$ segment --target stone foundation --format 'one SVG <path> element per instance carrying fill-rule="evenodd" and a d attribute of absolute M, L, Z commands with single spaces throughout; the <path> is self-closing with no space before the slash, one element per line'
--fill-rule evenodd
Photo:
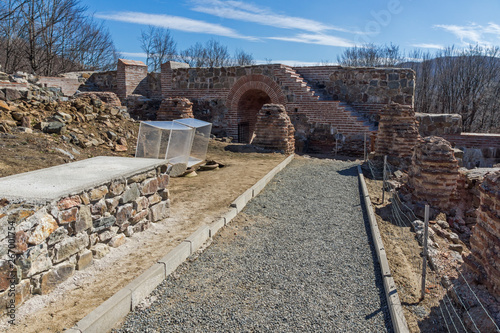
<path fill-rule="evenodd" d="M 409 164 L 412 157 L 414 148 L 419 141 L 418 125 L 415 116 L 414 107 L 392 103 L 385 108 L 380 114 L 379 128 L 377 135 L 375 151 L 377 155 L 386 155 L 391 156 L 392 162 L 398 165 L 405 162 Z"/>
<path fill-rule="evenodd" d="M 103 182 L 98 182 L 83 190 L 68 193 L 53 200 L 38 201 L 8 198 L 0 200 L 0 227 L 2 228 L 0 244 L 0 307 L 6 310 L 6 305 L 14 300 L 17 307 L 33 294 L 47 294 L 72 275 L 75 271 L 84 269 L 96 259 L 100 259 L 108 253 L 111 247 L 119 247 L 133 234 L 147 229 L 151 223 L 158 222 L 170 215 L 170 199 L 167 187 L 169 182 L 169 172 L 166 164 L 149 164 L 152 166 Z M 15 297 L 8 293 L 14 291 Z"/>
<path fill-rule="evenodd" d="M 265 104 L 257 114 L 257 121 L 255 127 L 255 136 L 252 142 L 255 146 L 272 149 L 281 150 L 286 154 L 292 154 L 295 150 L 295 140 L 294 138 L 295 130 L 286 111 L 284 106 L 279 104 Z"/>
<path fill-rule="evenodd" d="M 157 113 L 157 120 L 166 121 L 171 121 L 176 119 L 187 118 L 194 118 L 193 113 L 192 107 L 193 103 L 191 103 L 189 99 L 176 97 L 177 98 L 167 98 L 162 100 L 160 107 Z"/>
<path fill-rule="evenodd" d="M 425 137 L 422 142 L 416 146 L 409 172 L 409 185 L 413 190 L 413 194 L 414 201 L 428 204 L 446 211 L 450 206 L 450 199 L 457 187 L 457 182 L 459 177 L 458 168 L 458 162 L 454 156 L 453 148 L 447 141 L 440 137 Z"/>
<path fill-rule="evenodd" d="M 478 275 L 481 283 L 485 284 L 491 292 L 500 297 L 500 171 L 496 171 L 486 176 L 480 188 L 480 205 L 477 223 L 473 229 L 470 241 L 471 249 L 471 255 L 466 258 L 467 267 Z"/>

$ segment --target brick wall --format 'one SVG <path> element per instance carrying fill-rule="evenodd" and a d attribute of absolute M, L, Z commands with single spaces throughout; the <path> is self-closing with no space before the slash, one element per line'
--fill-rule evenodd
<path fill-rule="evenodd" d="M 486 176 L 480 187 L 480 205 L 477 223 L 473 229 L 472 235 L 470 239 L 471 249 L 471 254 L 465 261 L 468 267 L 479 276 L 481 283 L 484 283 L 496 296 L 500 296 L 500 170 Z"/>
<path fill-rule="evenodd" d="M 126 60 L 124 59 L 119 59 L 117 67 L 117 94 L 120 99 L 123 99 L 132 94 L 138 94 L 146 96 L 148 93 L 147 66 L 143 62 L 139 61 Z"/>
<path fill-rule="evenodd" d="M 79 88 L 83 83 L 76 78 L 54 77 L 40 77 L 39 82 L 45 87 L 52 87 L 61 88 L 61 92 L 66 96 L 72 96 Z"/>

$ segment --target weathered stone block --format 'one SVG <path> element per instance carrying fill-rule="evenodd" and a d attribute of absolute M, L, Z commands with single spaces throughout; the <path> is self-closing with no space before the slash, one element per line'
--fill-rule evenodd
<path fill-rule="evenodd" d="M 109 241 L 108 245 L 115 248 L 123 245 L 126 241 L 126 236 L 122 233 L 117 235 L 116 235 Z"/>
<path fill-rule="evenodd" d="M 158 189 L 162 190 L 163 189 L 167 188 L 168 185 L 170 180 L 170 176 L 167 174 L 162 174 L 157 177 L 158 183 Z"/>
<path fill-rule="evenodd" d="M 69 237 L 58 243 L 54 247 L 54 252 L 53 259 L 54 263 L 58 263 L 74 254 L 75 254 L 87 247 L 89 243 L 89 237 L 84 231 L 74 237 Z"/>
<path fill-rule="evenodd" d="M 80 198 L 83 204 L 88 205 L 90 204 L 90 197 L 88 193 L 84 193 L 80 195 Z"/>
<path fill-rule="evenodd" d="M 108 192 L 108 187 L 104 185 L 103 186 L 90 190 L 90 200 L 93 201 L 97 201 L 105 197 L 105 196 Z"/>
<path fill-rule="evenodd" d="M 143 196 L 142 196 L 133 201 L 133 209 L 137 211 L 141 211 L 149 207 L 149 201 L 147 197 Z"/>
<path fill-rule="evenodd" d="M 15 240 L 14 247 L 10 249 L 13 253 L 19 254 L 25 252 L 28 248 L 28 244 L 27 244 L 29 236 L 23 231 L 21 230 L 15 233 Z"/>
<path fill-rule="evenodd" d="M 58 219 L 60 224 L 62 225 L 74 222 L 76 222 L 77 218 L 78 210 L 77 206 L 72 208 L 64 211 L 59 212 Z"/>
<path fill-rule="evenodd" d="M 34 214 L 34 215 L 28 219 L 32 220 L 32 223 L 36 225 L 35 229 L 29 234 L 28 243 L 36 245 L 41 243 L 53 232 L 59 227 L 56 221 L 53 216 L 48 214 L 44 209 Z"/>
<path fill-rule="evenodd" d="M 59 242 L 68 237 L 68 230 L 64 227 L 60 227 L 54 231 L 47 239 L 47 244 L 50 246 L 55 244 Z"/>
<path fill-rule="evenodd" d="M 123 194 L 120 199 L 120 204 L 125 204 L 133 201 L 137 199 L 140 195 L 139 187 L 137 183 L 132 183 L 129 188 L 125 190 Z"/>
<path fill-rule="evenodd" d="M 91 205 L 91 211 L 92 215 L 104 215 L 105 212 L 107 212 L 107 204 L 105 199 L 103 198 L 96 202 L 95 204 Z"/>
<path fill-rule="evenodd" d="M 110 252 L 109 246 L 105 244 L 101 243 L 98 243 L 91 248 L 91 249 L 93 256 L 94 259 L 100 259 L 102 258 Z"/>
<path fill-rule="evenodd" d="M 69 197 L 61 199 L 57 204 L 58 209 L 60 210 L 64 210 L 77 206 L 81 204 L 81 198 L 78 196 L 71 196 L 73 197 Z"/>
<path fill-rule="evenodd" d="M 170 203 L 168 199 L 167 201 L 163 201 L 155 205 L 150 207 L 150 216 L 149 220 L 152 222 L 156 222 L 165 218 L 169 216 L 170 214 Z"/>
<path fill-rule="evenodd" d="M 117 234 L 118 227 L 112 227 L 110 227 L 115 229 L 113 230 L 106 230 L 102 232 L 98 235 L 99 239 L 99 242 L 103 243 L 109 240 Z"/>
<path fill-rule="evenodd" d="M 77 234 L 92 227 L 92 221 L 91 212 L 89 206 L 81 206 L 79 210 L 77 218 L 75 224 L 75 233 Z"/>
<path fill-rule="evenodd" d="M 111 226 L 116 223 L 116 217 L 114 216 L 109 216 L 105 217 L 102 217 L 98 219 L 93 222 L 93 232 L 98 232 L 105 229 L 110 227 Z"/>
<path fill-rule="evenodd" d="M 162 197 L 157 193 L 154 193 L 153 195 L 148 198 L 149 206 L 155 205 L 161 201 L 162 201 Z"/>
<path fill-rule="evenodd" d="M 93 258 L 92 251 L 87 249 L 86 249 L 77 256 L 77 260 L 76 269 L 78 270 L 82 270 L 91 265 Z"/>
<path fill-rule="evenodd" d="M 32 247 L 27 251 L 17 258 L 15 262 L 21 270 L 23 278 L 31 277 L 36 274 L 47 270 L 52 267 L 52 261 L 50 260 L 47 245 L 44 243 Z"/>
<path fill-rule="evenodd" d="M 116 216 L 116 221 L 117 225 L 121 225 L 128 221 L 129 219 L 132 215 L 133 209 L 133 205 L 131 204 L 127 204 L 122 206 L 121 206 L 117 209 Z"/>
<path fill-rule="evenodd" d="M 140 190 L 142 195 L 149 195 L 155 193 L 158 189 L 158 179 L 156 178 L 152 178 L 154 179 L 149 179 L 144 181 L 141 185 Z"/>
<path fill-rule="evenodd" d="M 117 196 L 121 195 L 124 191 L 126 186 L 125 183 L 121 182 L 112 182 L 109 187 L 109 194 L 113 196 Z"/>
<path fill-rule="evenodd" d="M 139 212 L 132 217 L 130 221 L 133 225 L 148 217 L 149 213 L 149 209 L 142 210 L 144 211 Z"/>
<path fill-rule="evenodd" d="M 48 272 L 42 275 L 40 283 L 41 294 L 48 294 L 53 290 L 61 283 L 74 274 L 75 266 L 71 264 L 67 263 L 62 263 L 62 264 L 55 266 Z"/>

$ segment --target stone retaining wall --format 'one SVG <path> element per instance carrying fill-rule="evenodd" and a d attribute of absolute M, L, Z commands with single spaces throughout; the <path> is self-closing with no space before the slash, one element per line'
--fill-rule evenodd
<path fill-rule="evenodd" d="M 170 177 L 167 165 L 162 165 L 124 179 L 115 179 L 103 184 L 97 185 L 84 191 L 66 196 L 44 205 L 36 205 L 23 202 L 17 203 L 0 200 L 0 226 L 2 230 L 0 244 L 0 307 L 6 310 L 6 305 L 13 299 L 9 292 L 14 290 L 16 306 L 22 303 L 33 294 L 47 294 L 59 284 L 71 276 L 75 270 L 81 270 L 90 265 L 93 260 L 102 258 L 108 253 L 110 247 L 119 247 L 134 233 L 147 229 L 151 223 L 157 222 L 169 216 L 170 212 L 170 201 L 168 187 Z M 11 288 L 11 282 L 15 282 L 15 286 Z"/>

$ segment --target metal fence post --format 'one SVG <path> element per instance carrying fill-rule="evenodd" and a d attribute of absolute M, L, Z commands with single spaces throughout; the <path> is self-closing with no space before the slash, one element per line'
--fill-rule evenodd
<path fill-rule="evenodd" d="M 386 203 L 385 202 L 385 197 L 386 179 L 386 169 L 387 159 L 387 155 L 385 155 L 384 158 L 383 176 L 383 180 L 382 197 L 382 204 Z"/>
<path fill-rule="evenodd" d="M 425 292 L 426 272 L 427 263 L 428 251 L 428 239 L 429 217 L 429 205 L 425 205 L 425 225 L 424 232 L 423 253 L 423 258 L 422 275 L 422 279 L 421 296 L 420 300 L 423 300 L 425 296 Z"/>

